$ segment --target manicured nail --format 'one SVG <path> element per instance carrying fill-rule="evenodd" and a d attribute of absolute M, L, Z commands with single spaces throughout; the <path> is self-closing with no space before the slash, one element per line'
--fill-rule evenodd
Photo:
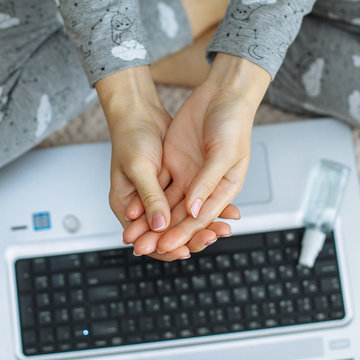
<path fill-rule="evenodd" d="M 192 256 L 190 255 L 187 256 L 179 258 L 179 260 L 183 260 L 188 259 Z"/>
<path fill-rule="evenodd" d="M 162 252 L 157 249 L 156 252 L 160 255 L 164 254 L 167 252 Z"/>
<path fill-rule="evenodd" d="M 126 216 L 125 215 L 125 220 L 128 221 L 130 221 L 130 219 Z"/>
<path fill-rule="evenodd" d="M 207 241 L 209 242 L 205 243 L 205 246 L 208 246 L 216 242 L 217 240 L 216 238 L 215 240 Z"/>
<path fill-rule="evenodd" d="M 160 230 L 165 227 L 165 218 L 161 213 L 154 215 L 152 219 L 152 226 L 153 230 L 157 231 Z"/>
<path fill-rule="evenodd" d="M 142 256 L 142 254 L 136 254 L 135 250 L 133 250 L 133 255 L 136 256 Z"/>
<path fill-rule="evenodd" d="M 199 199 L 197 199 L 192 203 L 191 210 L 192 215 L 195 219 L 198 216 L 200 209 L 202 205 L 202 201 Z"/>

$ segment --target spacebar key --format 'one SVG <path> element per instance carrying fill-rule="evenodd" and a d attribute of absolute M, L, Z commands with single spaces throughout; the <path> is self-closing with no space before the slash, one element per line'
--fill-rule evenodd
<path fill-rule="evenodd" d="M 96 322 L 92 324 L 92 334 L 94 337 L 98 337 L 109 336 L 114 335 L 118 333 L 118 325 L 116 321 L 103 321 L 101 322 Z"/>
<path fill-rule="evenodd" d="M 92 301 L 106 300 L 110 300 L 117 299 L 119 296 L 119 291 L 117 286 L 99 286 L 101 287 L 97 287 L 89 288 L 88 291 L 89 300 Z"/>

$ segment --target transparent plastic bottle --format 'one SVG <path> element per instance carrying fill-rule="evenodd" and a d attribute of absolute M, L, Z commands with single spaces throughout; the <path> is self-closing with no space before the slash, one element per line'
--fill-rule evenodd
<path fill-rule="evenodd" d="M 309 188 L 305 205 L 304 220 L 304 224 L 306 228 L 302 241 L 302 246 L 299 262 L 303 266 L 313 267 L 316 259 L 324 244 L 327 234 L 332 231 L 341 203 L 349 176 L 350 172 L 349 167 L 333 161 L 322 159 L 311 175 L 309 183 Z"/>

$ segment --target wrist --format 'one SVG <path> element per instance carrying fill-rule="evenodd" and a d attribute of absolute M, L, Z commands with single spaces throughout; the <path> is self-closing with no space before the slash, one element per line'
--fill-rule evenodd
<path fill-rule="evenodd" d="M 165 109 L 164 109 L 158 96 L 156 88 L 150 73 L 149 66 L 143 66 L 132 67 L 112 74 L 98 81 L 95 86 L 111 132 L 113 128 L 126 128 L 127 125 L 132 126 L 138 120 L 155 124 L 162 132 L 167 128 L 169 120 Z"/>
<path fill-rule="evenodd" d="M 215 59 L 208 77 L 205 83 L 218 91 L 232 94 L 248 104 L 253 110 L 255 113 L 262 100 L 271 81 L 271 77 L 268 72 L 256 64 L 244 58 L 223 53 L 218 53 Z"/>

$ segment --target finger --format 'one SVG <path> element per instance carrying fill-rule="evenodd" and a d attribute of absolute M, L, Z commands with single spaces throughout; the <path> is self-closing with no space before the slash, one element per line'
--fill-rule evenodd
<path fill-rule="evenodd" d="M 158 260 L 170 262 L 176 260 L 184 260 L 189 259 L 191 255 L 189 249 L 185 246 L 183 246 L 171 252 L 166 253 L 161 255 L 156 252 L 149 254 L 148 256 Z"/>
<path fill-rule="evenodd" d="M 138 194 L 131 200 L 131 201 L 126 210 L 126 216 L 128 219 L 133 221 L 140 217 L 144 212 L 144 207 Z M 164 167 L 163 167 L 158 178 L 159 183 L 162 189 L 165 189 L 171 181 L 171 177 L 169 171 Z"/>
<path fill-rule="evenodd" d="M 197 217 L 202 206 L 206 200 L 213 192 L 218 184 L 233 164 L 229 162 L 229 156 L 225 156 L 222 152 L 217 152 L 213 155 L 208 157 L 202 167 L 189 185 L 186 196 L 186 207 L 189 214 L 195 218 Z"/>
<path fill-rule="evenodd" d="M 132 236 L 130 239 L 134 244 L 134 248 L 137 255 L 146 255 L 151 253 L 157 250 L 157 245 L 159 240 L 164 233 L 158 233 L 150 231 L 148 232 L 149 228 L 140 235 L 140 234 L 143 229 L 139 230 L 133 228 L 138 220 L 128 228 L 134 232 L 129 235 Z M 185 211 L 184 200 L 172 209 L 172 214 L 171 219 L 170 228 L 175 226 L 189 215 Z M 135 237 L 136 235 L 140 236 Z"/>
<path fill-rule="evenodd" d="M 199 231 L 205 228 L 218 217 L 218 216 L 233 199 L 241 189 L 244 180 L 248 165 L 248 159 L 243 159 L 232 169 L 235 173 L 230 172 L 229 175 L 232 180 L 231 181 L 226 178 L 223 178 L 212 194 L 208 198 L 204 204 L 197 218 L 189 216 L 162 236 L 158 243 L 158 250 L 161 252 L 168 252 L 185 244 Z"/>
<path fill-rule="evenodd" d="M 239 220 L 241 217 L 240 212 L 238 208 L 231 204 L 229 204 L 221 213 L 219 216 L 219 218 L 228 219 Z"/>
<path fill-rule="evenodd" d="M 123 242 L 127 244 L 134 243 L 136 239 L 137 239 L 150 230 L 146 219 L 144 215 L 142 217 L 133 222 L 130 222 L 129 226 L 124 230 L 123 235 Z"/>
<path fill-rule="evenodd" d="M 166 229 L 170 222 L 170 210 L 168 202 L 164 193 L 159 183 L 155 169 L 150 166 L 144 166 L 143 162 L 141 165 L 133 165 L 127 174 L 134 185 L 139 195 L 145 210 L 147 220 L 150 227 L 153 231 L 162 231 Z"/>
<path fill-rule="evenodd" d="M 112 171 L 111 178 L 111 186 L 109 196 L 109 203 L 111 208 L 113 212 L 120 222 L 125 229 L 131 224 L 125 216 L 126 208 L 131 201 L 136 191 L 134 186 L 129 180 L 122 172 L 116 171 Z"/>
<path fill-rule="evenodd" d="M 193 236 L 189 242 L 186 245 L 189 249 L 191 253 L 199 252 L 206 248 L 207 246 L 211 245 L 216 242 L 219 237 L 228 237 L 232 235 L 230 225 L 226 223 L 222 222 L 214 222 L 208 226 L 206 230 L 201 230 Z M 211 234 L 207 233 L 211 231 Z"/>

